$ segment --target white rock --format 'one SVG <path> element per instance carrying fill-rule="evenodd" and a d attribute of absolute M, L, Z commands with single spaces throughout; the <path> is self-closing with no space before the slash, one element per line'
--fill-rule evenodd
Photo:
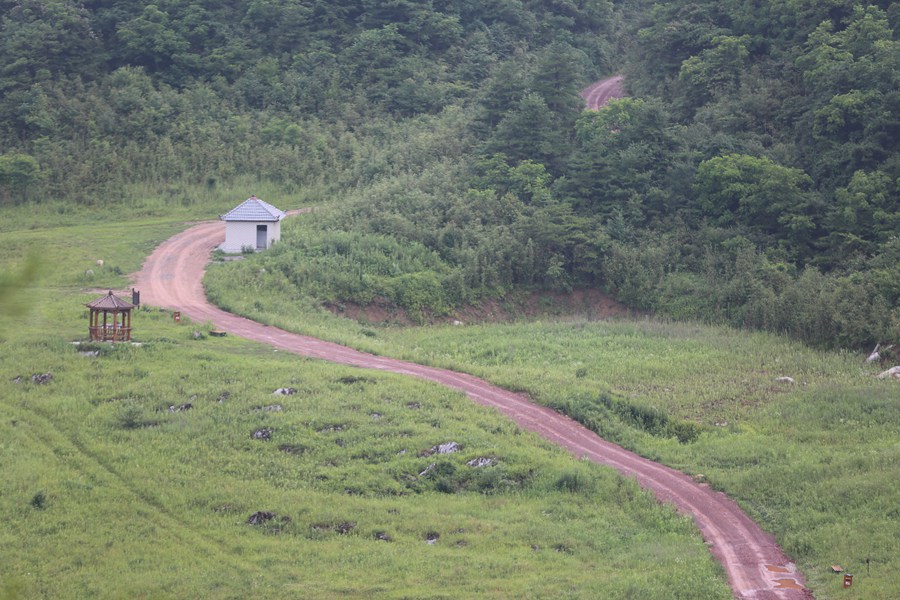
<path fill-rule="evenodd" d="M 879 379 L 885 379 L 889 378 L 900 379 L 900 366 L 895 366 L 883 372 L 876 377 Z"/>
<path fill-rule="evenodd" d="M 459 444 L 455 442 L 451 441 L 439 445 L 434 448 L 434 452 L 438 454 L 448 454 L 457 452 L 460 448 Z"/>
<path fill-rule="evenodd" d="M 793 384 L 796 382 L 795 381 L 792 377 L 786 376 L 782 377 L 779 377 L 775 379 L 775 381 L 781 383 Z"/>

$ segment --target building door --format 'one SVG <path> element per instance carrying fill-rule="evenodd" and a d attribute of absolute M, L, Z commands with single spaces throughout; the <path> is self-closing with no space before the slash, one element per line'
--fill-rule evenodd
<path fill-rule="evenodd" d="M 256 249 L 267 249 L 267 225 L 257 225 L 256 232 Z"/>

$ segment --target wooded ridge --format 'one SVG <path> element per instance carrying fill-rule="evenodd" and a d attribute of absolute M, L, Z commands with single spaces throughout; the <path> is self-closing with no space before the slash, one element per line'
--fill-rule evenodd
<path fill-rule="evenodd" d="M 603 1 L 394 2 L 285 0 L 132 2 L 0 1 L 0 201 L 1 205 L 136 206 L 158 213 L 230 184 L 266 185 L 280 195 L 328 204 L 304 239 L 287 237 L 271 256 L 300 295 L 360 301 L 379 296 L 424 317 L 513 289 L 601 286 L 632 307 L 669 316 L 786 332 L 811 344 L 858 348 L 900 339 L 900 194 L 897 6 L 886 1 L 691 2 Z M 630 96 L 600 111 L 584 112 L 578 90 L 613 71 L 623 73 Z M 320 267 L 354 264 L 339 274 Z"/>

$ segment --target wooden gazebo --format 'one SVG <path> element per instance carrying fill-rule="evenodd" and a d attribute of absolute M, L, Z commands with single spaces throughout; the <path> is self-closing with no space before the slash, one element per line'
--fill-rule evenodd
<path fill-rule="evenodd" d="M 131 341 L 131 312 L 135 305 L 114 295 L 112 291 L 107 294 L 85 305 L 90 309 L 90 320 L 89 331 L 91 340 L 109 342 Z"/>

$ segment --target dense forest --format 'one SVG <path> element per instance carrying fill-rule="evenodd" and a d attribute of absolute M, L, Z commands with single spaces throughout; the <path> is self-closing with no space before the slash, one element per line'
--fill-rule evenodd
<path fill-rule="evenodd" d="M 663 315 L 783 332 L 815 345 L 858 348 L 900 338 L 900 76 L 899 7 L 887 1 L 760 0 L 755 2 L 604 0 L 329 0 L 162 0 L 151 5 L 132 1 L 0 0 L 0 205 L 55 203 L 91 208 L 134 202 L 135 194 L 154 194 L 176 204 L 190 204 L 197 192 L 240 182 L 265 183 L 306 202 L 328 206 L 306 228 L 264 255 L 233 266 L 250 274 L 262 260 L 299 294 L 330 302 L 389 302 L 422 319 L 518 289 L 604 288 L 631 307 Z M 622 72 L 630 95 L 597 112 L 585 111 L 578 93 L 590 80 Z"/>

